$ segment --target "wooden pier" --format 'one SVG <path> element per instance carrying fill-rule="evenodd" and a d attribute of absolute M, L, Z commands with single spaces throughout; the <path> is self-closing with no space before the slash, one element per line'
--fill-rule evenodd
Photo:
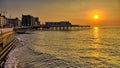
<path fill-rule="evenodd" d="M 79 30 L 85 28 L 83 29 L 87 29 L 91 27 L 88 25 L 82 25 L 84 26 L 80 25 L 62 25 L 50 26 L 45 26 L 45 25 L 41 27 L 43 31 L 44 30 L 57 31 L 62 31 L 75 30 Z"/>
<path fill-rule="evenodd" d="M 90 25 L 74 25 L 72 24 L 68 21 L 61 21 L 59 22 L 46 22 L 45 24 L 38 26 L 33 26 L 34 29 L 46 30 L 55 31 L 64 31 L 75 30 L 79 30 L 84 28 L 85 29 L 91 28 L 90 27 Z"/>

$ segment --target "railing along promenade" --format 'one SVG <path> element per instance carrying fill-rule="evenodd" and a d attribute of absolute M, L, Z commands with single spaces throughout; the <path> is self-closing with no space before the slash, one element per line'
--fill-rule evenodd
<path fill-rule="evenodd" d="M 4 66 L 5 61 L 7 56 L 10 51 L 14 46 L 16 40 L 15 40 L 13 28 L 1 28 L 0 31 L 0 68 L 3 68 Z"/>

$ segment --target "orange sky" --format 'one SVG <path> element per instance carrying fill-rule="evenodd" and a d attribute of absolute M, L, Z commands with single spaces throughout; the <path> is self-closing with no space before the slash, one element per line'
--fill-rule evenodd
<path fill-rule="evenodd" d="M 0 11 L 2 10 L 6 10 L 7 12 L 6 16 L 7 15 L 9 17 L 14 17 L 18 16 L 19 18 L 23 15 L 21 14 L 30 14 L 34 16 L 38 16 L 39 17 L 41 22 L 50 21 L 62 21 L 66 20 L 69 21 L 74 24 L 86 25 L 89 24 L 93 26 L 120 26 L 120 7 L 120 0 L 38 0 L 40 1 L 36 0 L 3 0 L 1 1 L 0 2 Z M 94 20 L 93 17 L 96 14 L 100 15 L 98 20 Z"/>

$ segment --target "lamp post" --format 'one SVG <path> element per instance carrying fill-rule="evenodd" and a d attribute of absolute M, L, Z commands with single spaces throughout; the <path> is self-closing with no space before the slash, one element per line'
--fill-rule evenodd
<path fill-rule="evenodd" d="M 0 46 L 2 45 L 1 41 L 2 43 L 2 21 L 1 12 L 0 15 Z"/>
<path fill-rule="evenodd" d="M 0 38 L 0 42 L 2 41 L 2 45 L 1 42 L 0 44 L 3 46 L 3 37 L 2 39 L 3 31 L 3 25 L 5 21 L 4 22 L 4 17 L 6 12 L 5 11 L 1 11 L 0 16 L 0 33 L 1 31 L 0 35 L 1 37 Z M 2 14 L 3 14 L 3 15 L 2 16 Z"/>

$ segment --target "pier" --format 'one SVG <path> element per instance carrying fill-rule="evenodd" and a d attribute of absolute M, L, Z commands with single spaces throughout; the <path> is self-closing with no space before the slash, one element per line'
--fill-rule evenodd
<path fill-rule="evenodd" d="M 44 24 L 39 26 L 35 26 L 32 28 L 36 29 L 40 29 L 41 28 L 43 30 L 56 31 L 64 31 L 75 30 L 79 30 L 84 28 L 85 29 L 91 28 L 90 27 L 90 25 L 74 25 L 72 24 L 68 21 L 62 21 L 58 22 L 47 22 Z"/>
<path fill-rule="evenodd" d="M 57 25 L 59 26 L 42 26 L 42 30 L 46 30 L 55 31 L 63 31 L 67 30 L 65 31 L 72 30 L 79 30 L 85 28 L 83 29 L 90 28 L 90 26 L 88 25 L 82 25 L 84 26 L 77 25 L 73 25 L 65 26 L 61 26 Z"/>
<path fill-rule="evenodd" d="M 4 64 L 6 60 L 8 54 L 14 46 L 14 45 L 16 41 L 15 37 L 14 36 L 14 32 L 12 28 L 2 28 L 4 29 L 0 29 L 1 33 L 0 31 L 0 68 L 3 68 L 4 66 Z"/>

